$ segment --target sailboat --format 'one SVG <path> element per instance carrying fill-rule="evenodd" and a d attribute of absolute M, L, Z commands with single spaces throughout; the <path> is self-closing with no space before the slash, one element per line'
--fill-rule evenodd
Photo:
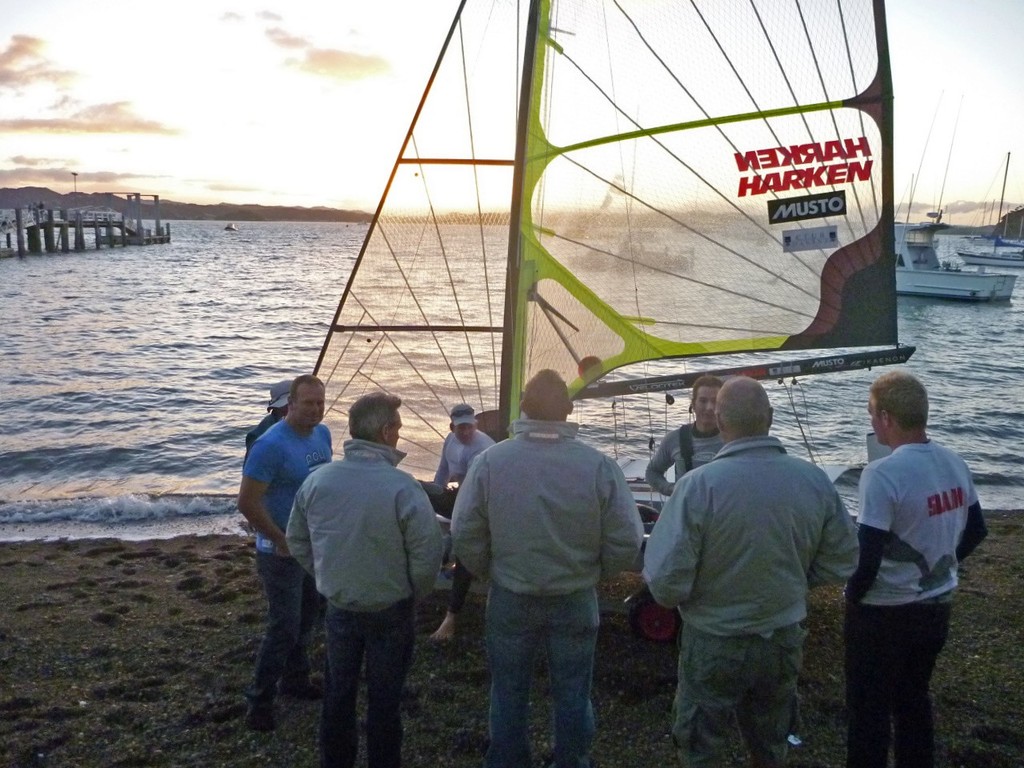
<path fill-rule="evenodd" d="M 999 220 L 1003 222 L 1003 233 L 994 232 L 991 236 L 991 248 L 986 250 L 968 249 L 958 250 L 957 254 L 964 263 L 968 264 L 990 266 L 1024 266 L 1024 243 L 1019 240 L 1006 240 L 1009 216 L 1004 220 L 1002 214 L 1005 196 L 1005 190 L 1011 153 L 1007 153 L 997 219 L 997 227 Z M 1000 250 L 1004 245 L 1018 250 Z M 1018 218 L 1024 228 L 1024 214 Z"/>
<path fill-rule="evenodd" d="M 328 388 L 326 420 L 336 435 L 347 434 L 346 410 L 363 392 L 386 389 L 403 399 L 403 468 L 422 478 L 433 475 L 453 404 L 468 402 L 480 413 L 480 427 L 499 439 L 506 436 L 526 381 L 540 369 L 555 369 L 577 400 L 671 392 L 689 387 L 697 373 L 679 367 L 721 359 L 723 370 L 767 379 L 905 363 L 915 348 L 897 345 L 892 176 L 892 95 L 883 0 L 849 0 L 809 5 L 787 0 L 743 4 L 665 0 L 532 0 L 527 8 L 505 0 L 464 0 L 459 4 L 326 335 L 315 369 Z"/>

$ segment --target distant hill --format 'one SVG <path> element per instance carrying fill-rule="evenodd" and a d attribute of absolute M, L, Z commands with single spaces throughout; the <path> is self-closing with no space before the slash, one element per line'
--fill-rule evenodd
<path fill-rule="evenodd" d="M 189 204 L 160 199 L 160 215 L 162 220 L 270 221 L 331 222 L 370 222 L 372 214 L 361 211 L 318 207 L 245 205 L 222 203 L 207 205 Z M 33 187 L 0 188 L 0 209 L 29 208 L 41 204 L 48 209 L 58 209 L 89 206 L 103 206 L 124 212 L 126 200 L 108 193 L 88 193 L 58 194 L 47 188 Z M 143 216 L 147 219 L 154 219 L 153 206 L 143 198 Z"/>

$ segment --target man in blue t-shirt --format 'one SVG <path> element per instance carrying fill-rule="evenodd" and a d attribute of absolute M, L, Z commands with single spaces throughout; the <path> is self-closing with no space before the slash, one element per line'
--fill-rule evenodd
<path fill-rule="evenodd" d="M 321 698 L 323 689 L 310 681 L 308 647 L 319 603 L 315 582 L 289 553 L 285 533 L 295 494 L 312 469 L 331 461 L 332 448 L 329 430 L 321 423 L 325 405 L 325 387 L 319 379 L 311 375 L 301 375 L 291 383 L 287 415 L 254 443 L 244 466 L 238 501 L 239 510 L 256 531 L 257 568 L 268 603 L 267 625 L 256 664 L 253 683 L 245 693 L 249 703 L 245 721 L 251 730 L 268 731 L 275 728 L 273 704 L 279 686 L 281 694 L 308 699 Z"/>

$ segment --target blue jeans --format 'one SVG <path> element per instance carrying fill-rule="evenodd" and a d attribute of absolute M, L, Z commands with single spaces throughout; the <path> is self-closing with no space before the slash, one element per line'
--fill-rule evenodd
<path fill-rule="evenodd" d="M 893 606 L 876 606 L 847 603 L 844 628 L 846 688 L 848 715 L 847 764 L 850 768 L 885 768 L 894 724 L 894 765 L 899 768 L 931 768 L 934 764 L 934 725 L 929 686 L 934 666 L 947 638 L 951 614 L 951 602 L 927 602 Z"/>
<path fill-rule="evenodd" d="M 537 596 L 516 594 L 491 582 L 486 613 L 486 641 L 491 677 L 489 724 L 490 742 L 485 761 L 486 768 L 520 768 L 531 764 L 528 732 L 531 685 L 535 659 L 540 652 L 546 653 L 554 710 L 554 757 L 557 768 L 584 768 L 590 765 L 588 754 L 595 734 L 595 718 L 590 696 L 599 617 L 596 590 L 588 589 L 561 596 Z"/>
<path fill-rule="evenodd" d="M 245 693 L 252 707 L 270 707 L 273 703 L 278 682 L 285 688 L 304 684 L 309 679 L 310 669 L 308 650 L 318 611 L 319 597 L 314 580 L 293 557 L 284 557 L 269 553 L 256 552 L 257 571 L 262 581 L 268 605 L 266 630 L 257 659 L 253 684 Z"/>
<path fill-rule="evenodd" d="M 362 662 L 366 658 L 367 710 L 367 755 L 369 768 L 397 768 L 401 763 L 402 726 L 400 708 L 403 687 L 412 659 L 414 640 L 414 619 L 413 602 L 410 597 L 380 611 L 372 612 L 347 611 L 328 605 L 326 621 L 327 653 L 325 668 L 325 691 L 320 720 L 321 768 L 350 767 L 354 765 L 358 750 L 358 735 L 356 708 Z"/>

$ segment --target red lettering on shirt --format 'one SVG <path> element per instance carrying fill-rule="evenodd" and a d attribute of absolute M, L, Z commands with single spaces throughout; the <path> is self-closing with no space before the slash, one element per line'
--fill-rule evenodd
<path fill-rule="evenodd" d="M 930 495 L 927 500 L 928 514 L 931 517 L 955 510 L 961 509 L 964 505 L 964 492 L 962 488 L 958 486 L 953 488 Z"/>

